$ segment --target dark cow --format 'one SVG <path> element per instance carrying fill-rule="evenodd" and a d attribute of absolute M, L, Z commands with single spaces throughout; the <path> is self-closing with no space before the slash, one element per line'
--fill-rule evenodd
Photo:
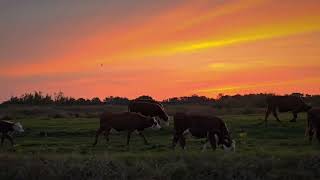
<path fill-rule="evenodd" d="M 129 112 L 135 112 L 140 113 L 146 116 L 157 117 L 158 117 L 163 120 L 166 124 L 168 127 L 169 123 L 169 117 L 165 111 L 163 107 L 160 103 L 154 101 L 154 102 L 150 100 L 135 100 L 131 101 L 128 107 Z"/>
<path fill-rule="evenodd" d="M 10 121 L 1 120 L 0 123 L 0 132 L 2 133 L 1 144 L 2 145 L 3 145 L 4 139 L 8 139 L 10 141 L 11 145 L 14 145 L 13 138 L 8 134 L 11 132 L 24 132 L 24 130 L 22 126 L 19 122 L 15 123 Z"/>
<path fill-rule="evenodd" d="M 95 141 L 93 145 L 95 146 L 97 144 L 99 135 L 103 132 L 105 132 L 105 136 L 107 141 L 109 141 L 109 136 L 111 129 L 113 129 L 117 131 L 128 131 L 127 140 L 127 145 L 129 145 L 130 137 L 132 132 L 136 131 L 143 139 L 145 144 L 149 144 L 148 143 L 142 132 L 144 129 L 149 128 L 156 130 L 161 128 L 159 124 L 155 119 L 155 118 L 142 115 L 142 114 L 131 112 L 118 113 L 114 113 L 104 112 L 100 117 L 100 126 L 96 133 Z"/>
<path fill-rule="evenodd" d="M 188 133 L 197 138 L 206 138 L 206 142 L 203 148 L 204 151 L 210 143 L 212 148 L 214 151 L 217 146 L 221 146 L 226 151 L 231 151 L 231 150 L 235 151 L 235 141 L 232 140 L 229 132 L 223 120 L 217 117 L 213 116 L 193 115 L 189 115 L 182 113 L 177 113 L 174 117 L 174 135 L 172 144 L 172 148 L 176 148 L 175 147 L 178 141 L 184 150 L 186 142 L 184 135 Z"/>
<path fill-rule="evenodd" d="M 308 111 L 308 116 L 306 132 L 309 136 L 309 140 L 311 143 L 314 135 L 315 134 L 320 144 L 320 108 L 314 108 Z"/>
<path fill-rule="evenodd" d="M 293 114 L 293 119 L 289 122 L 296 122 L 298 112 L 307 112 L 307 111 L 312 108 L 304 102 L 301 97 L 293 96 L 268 96 L 266 102 L 267 100 L 267 108 L 265 118 L 265 125 L 267 125 L 267 120 L 271 112 L 272 112 L 277 121 L 280 122 L 280 121 L 277 114 L 277 109 L 280 113 L 283 112 L 292 112 Z"/>

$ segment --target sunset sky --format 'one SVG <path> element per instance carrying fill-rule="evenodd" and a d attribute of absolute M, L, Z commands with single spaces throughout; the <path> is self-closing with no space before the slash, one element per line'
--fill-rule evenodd
<path fill-rule="evenodd" d="M 146 94 L 160 100 L 170 97 L 196 94 L 214 97 L 218 94 L 273 93 L 282 94 L 296 92 L 315 94 L 320 93 L 320 0 L 174 0 L 107 0 L 67 0 L 40 0 L 18 1 L 5 0 L 0 3 L 0 102 L 14 96 L 18 96 L 26 92 L 41 91 L 48 93 L 63 91 L 67 96 L 91 98 L 97 96 L 101 98 L 108 96 L 123 96 L 131 98 Z"/>

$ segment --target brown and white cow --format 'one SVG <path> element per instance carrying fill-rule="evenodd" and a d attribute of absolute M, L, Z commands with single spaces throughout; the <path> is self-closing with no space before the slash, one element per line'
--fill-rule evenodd
<path fill-rule="evenodd" d="M 169 117 L 161 103 L 157 102 L 153 100 L 132 100 L 129 104 L 128 108 L 129 112 L 133 112 L 140 113 L 146 116 L 155 117 L 157 117 L 164 121 L 166 126 L 169 126 Z M 159 121 L 158 121 L 159 123 L 161 122 Z"/>
<path fill-rule="evenodd" d="M 130 139 L 132 132 L 137 132 L 143 139 L 145 144 L 149 144 L 148 143 L 146 139 L 142 133 L 143 129 L 150 128 L 154 130 L 157 130 L 161 128 L 158 122 L 152 117 L 145 116 L 139 113 L 131 112 L 116 113 L 104 112 L 100 117 L 100 126 L 96 133 L 95 141 L 93 145 L 95 146 L 97 144 L 99 135 L 103 132 L 105 133 L 106 140 L 109 141 L 109 136 L 110 132 L 112 129 L 118 131 L 126 131 L 128 132 L 127 137 L 127 145 L 129 145 Z"/>
<path fill-rule="evenodd" d="M 266 100 L 267 104 L 267 108 L 265 118 L 265 125 L 267 125 L 267 121 L 270 114 L 271 113 L 273 113 L 274 116 L 278 122 L 280 122 L 280 118 L 279 120 L 277 113 L 277 109 L 280 113 L 283 112 L 292 112 L 293 114 L 293 119 L 289 122 L 295 122 L 297 118 L 297 114 L 300 112 L 307 112 L 307 111 L 312 108 L 304 102 L 301 97 L 293 96 L 268 96 Z"/>
<path fill-rule="evenodd" d="M 314 108 L 308 111 L 306 134 L 307 135 L 309 136 L 309 141 L 312 142 L 313 137 L 315 134 L 320 144 L 320 108 Z"/>
<path fill-rule="evenodd" d="M 11 145 L 14 145 L 13 138 L 8 134 L 11 132 L 24 132 L 24 130 L 21 124 L 18 122 L 15 123 L 10 121 L 1 120 L 0 123 L 0 132 L 2 133 L 1 144 L 2 146 L 3 144 L 5 139 L 8 139 L 10 141 Z"/>
<path fill-rule="evenodd" d="M 210 143 L 213 150 L 217 149 L 217 146 L 221 146 L 225 151 L 235 151 L 235 141 L 232 140 L 229 132 L 223 120 L 217 117 L 213 116 L 194 115 L 190 115 L 183 113 L 177 113 L 174 117 L 174 135 L 172 145 L 173 150 L 179 140 L 179 142 L 181 147 L 184 149 L 186 144 L 185 137 L 184 135 L 188 133 L 197 138 L 206 138 L 206 142 L 203 148 L 204 151 Z"/>

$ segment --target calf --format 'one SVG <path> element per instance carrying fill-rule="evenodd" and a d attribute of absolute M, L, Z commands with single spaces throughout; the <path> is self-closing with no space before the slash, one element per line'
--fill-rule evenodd
<path fill-rule="evenodd" d="M 97 130 L 94 144 L 92 145 L 94 146 L 97 144 L 99 135 L 103 132 L 105 132 L 105 136 L 107 141 L 109 141 L 109 136 L 111 129 L 113 129 L 119 131 L 128 131 L 127 138 L 127 145 L 129 145 L 131 133 L 135 131 L 143 138 L 145 144 L 149 144 L 148 143 L 142 132 L 144 129 L 149 128 L 156 130 L 160 129 L 161 128 L 158 122 L 154 118 L 142 115 L 142 114 L 132 112 L 116 113 L 112 113 L 106 112 L 101 115 L 100 120 L 100 128 Z"/>
<path fill-rule="evenodd" d="M 306 135 L 308 134 L 309 136 L 309 140 L 311 144 L 314 134 L 315 134 L 320 144 L 320 108 L 314 108 L 308 111 L 306 134 Z"/>
<path fill-rule="evenodd" d="M 8 139 L 13 147 L 14 144 L 13 139 L 9 134 L 9 132 L 24 132 L 24 130 L 22 126 L 19 122 L 15 123 L 10 121 L 1 120 L 0 123 L 0 132 L 2 133 L 1 144 L 2 146 L 5 139 Z"/>
<path fill-rule="evenodd" d="M 204 151 L 210 143 L 213 150 L 215 150 L 217 146 L 221 146 L 226 151 L 235 151 L 235 141 L 231 140 L 230 134 L 225 124 L 222 119 L 212 116 L 193 115 L 189 115 L 182 113 L 177 113 L 174 117 L 174 135 L 172 144 L 172 148 L 176 148 L 175 147 L 178 141 L 179 141 L 181 147 L 184 149 L 186 144 L 184 135 L 190 132 L 192 136 L 199 138 L 206 138 L 206 142 L 203 148 Z"/>

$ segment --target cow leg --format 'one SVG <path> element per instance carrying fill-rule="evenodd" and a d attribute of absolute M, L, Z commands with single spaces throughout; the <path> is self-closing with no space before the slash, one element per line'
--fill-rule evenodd
<path fill-rule="evenodd" d="M 305 136 L 308 136 L 309 129 L 308 125 L 305 130 Z"/>
<path fill-rule="evenodd" d="M 210 145 L 210 143 L 208 139 L 206 139 L 204 146 L 203 144 L 202 152 L 206 151 L 208 146 Z"/>
<path fill-rule="evenodd" d="M 293 112 L 293 119 L 289 121 L 292 122 L 296 122 L 297 117 L 297 113 L 295 112 Z"/>
<path fill-rule="evenodd" d="M 279 118 L 278 117 L 276 108 L 274 108 L 272 112 L 273 112 L 273 116 L 275 117 L 278 122 L 281 122 Z"/>
<path fill-rule="evenodd" d="M 5 133 L 2 133 L 1 142 L 1 147 L 3 145 L 5 137 Z"/>
<path fill-rule="evenodd" d="M 5 136 L 10 142 L 13 147 L 14 143 L 12 137 L 10 135 L 6 134 Z"/>
<path fill-rule="evenodd" d="M 127 146 L 129 146 L 130 140 L 131 135 L 132 131 L 128 131 L 127 138 Z"/>
<path fill-rule="evenodd" d="M 108 143 L 109 142 L 109 138 L 110 132 L 111 129 L 107 129 L 106 131 L 105 129 L 105 134 L 106 142 Z"/>
<path fill-rule="evenodd" d="M 309 135 L 309 142 L 312 143 L 312 140 L 314 135 L 314 131 L 312 127 L 309 127 L 308 133 Z"/>
<path fill-rule="evenodd" d="M 269 106 L 268 107 L 266 111 L 265 118 L 265 126 L 267 126 L 267 121 L 269 116 L 271 112 L 271 110 Z"/>
<path fill-rule="evenodd" d="M 217 146 L 217 142 L 216 137 L 217 135 L 213 133 L 208 133 L 208 135 L 207 136 L 213 151 L 215 151 Z"/>
<path fill-rule="evenodd" d="M 93 144 L 94 147 L 96 144 L 97 144 L 99 136 L 103 131 L 104 130 L 100 127 L 97 131 L 96 133 L 95 140 Z"/>
<path fill-rule="evenodd" d="M 180 136 L 179 141 L 179 143 L 182 149 L 185 149 L 186 141 L 184 136 Z"/>
<path fill-rule="evenodd" d="M 309 117 L 307 119 L 307 124 L 305 132 L 305 136 L 308 136 L 309 129 L 311 128 L 311 123 Z"/>
<path fill-rule="evenodd" d="M 180 138 L 180 134 L 176 132 L 175 131 L 172 143 L 172 149 L 175 149 L 177 143 Z"/>
<path fill-rule="evenodd" d="M 138 131 L 139 136 L 141 136 L 143 138 L 144 142 L 145 145 L 149 145 L 149 144 L 145 137 L 141 131 Z"/>

